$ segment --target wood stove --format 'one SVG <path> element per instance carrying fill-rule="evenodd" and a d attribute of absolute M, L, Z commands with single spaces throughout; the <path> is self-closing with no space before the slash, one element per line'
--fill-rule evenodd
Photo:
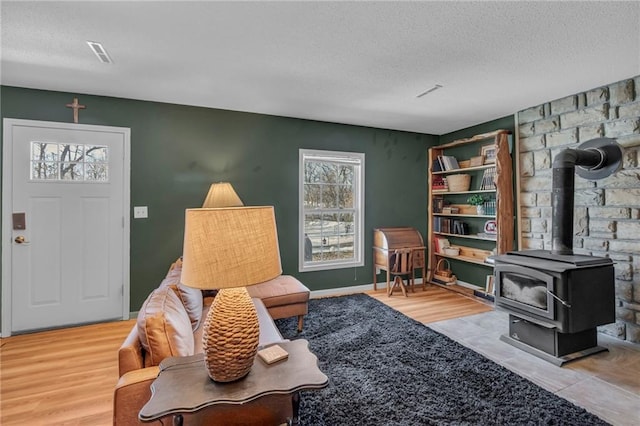
<path fill-rule="evenodd" d="M 552 214 L 552 251 L 532 250 L 511 252 L 495 257 L 496 305 L 509 312 L 509 334 L 501 336 L 502 340 L 557 365 L 592 354 L 608 350 L 597 345 L 597 326 L 615 321 L 615 283 L 613 262 L 608 258 L 573 254 L 573 244 L 574 172 L 589 180 L 600 179 L 616 172 L 621 167 L 622 149 L 613 139 L 599 138 L 584 143 L 577 149 L 564 150 L 556 156 L 553 163 Z"/>
<path fill-rule="evenodd" d="M 549 252 L 534 250 L 508 253 L 496 258 L 496 304 L 510 312 L 509 336 L 502 336 L 502 340 L 559 365 L 570 360 L 606 350 L 597 345 L 596 327 L 615 321 L 614 269 L 612 259 L 577 255 L 553 255 Z"/>

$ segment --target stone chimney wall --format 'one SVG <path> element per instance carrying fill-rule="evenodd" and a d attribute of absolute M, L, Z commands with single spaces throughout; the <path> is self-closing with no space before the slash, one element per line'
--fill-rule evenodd
<path fill-rule="evenodd" d="M 581 143 L 594 138 L 604 137 L 613 138 L 624 148 L 623 169 L 611 176 L 597 181 L 588 181 L 575 175 L 574 253 L 611 258 L 615 263 L 616 309 L 616 323 L 599 328 L 605 333 L 636 343 L 640 343 L 640 88 L 640 75 L 632 78 L 553 101 L 518 112 L 519 186 L 520 250 L 537 249 L 551 250 L 551 209 L 552 161 L 556 154 L 566 148 L 575 148 Z"/>

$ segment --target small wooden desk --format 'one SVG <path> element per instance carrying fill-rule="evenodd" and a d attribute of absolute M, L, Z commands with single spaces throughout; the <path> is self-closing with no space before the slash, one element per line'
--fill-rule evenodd
<path fill-rule="evenodd" d="M 374 229 L 373 240 L 373 282 L 374 290 L 377 290 L 377 278 L 378 270 L 382 270 L 386 271 L 386 281 L 387 291 L 389 291 L 390 285 L 390 258 L 395 249 L 402 249 L 409 248 L 413 249 L 413 267 L 412 282 L 415 282 L 415 270 L 418 269 L 422 271 L 422 275 L 423 291 L 426 287 L 425 248 L 422 237 L 417 229 L 410 227 L 387 227 Z"/>
<path fill-rule="evenodd" d="M 217 383 L 210 379 L 204 365 L 204 355 L 200 354 L 188 357 L 170 357 L 161 362 L 159 375 L 151 385 L 152 396 L 139 413 L 139 419 L 145 422 L 157 420 L 163 417 L 173 415 L 174 424 L 182 425 L 182 415 L 197 412 L 208 407 L 219 405 L 240 405 L 272 395 L 290 395 L 292 399 L 293 418 L 288 420 L 289 424 L 299 424 L 299 391 L 307 389 L 319 389 L 328 385 L 328 377 L 319 370 L 317 357 L 309 351 L 307 340 L 299 340 L 277 343 L 289 353 L 288 359 L 268 365 L 257 356 L 250 372 L 245 378 L 229 383 Z"/>

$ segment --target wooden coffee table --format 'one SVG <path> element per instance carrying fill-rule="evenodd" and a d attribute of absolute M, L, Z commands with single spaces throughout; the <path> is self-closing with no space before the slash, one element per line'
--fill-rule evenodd
<path fill-rule="evenodd" d="M 268 365 L 257 356 L 251 371 L 245 378 L 229 383 L 218 383 L 211 380 L 206 372 L 203 354 L 186 357 L 173 357 L 163 360 L 160 365 L 160 373 L 151 386 L 152 396 L 139 413 L 139 419 L 145 422 L 154 421 L 167 416 L 173 416 L 174 424 L 182 425 L 182 415 L 197 412 L 206 408 L 219 405 L 240 405 L 272 395 L 290 395 L 292 399 L 293 418 L 288 420 L 289 424 L 299 424 L 299 392 L 303 390 L 324 388 L 328 383 L 328 377 L 319 370 L 317 357 L 309 351 L 307 340 L 300 340 L 277 343 L 289 353 L 288 359 Z"/>

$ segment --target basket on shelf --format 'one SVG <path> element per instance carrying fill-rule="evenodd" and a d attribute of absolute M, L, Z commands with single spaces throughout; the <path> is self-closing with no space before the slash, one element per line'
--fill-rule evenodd
<path fill-rule="evenodd" d="M 455 276 L 450 268 L 450 265 L 447 259 L 442 258 L 438 262 L 435 269 L 433 278 L 437 280 L 445 283 L 450 284 L 457 282 L 457 277 Z"/>
<path fill-rule="evenodd" d="M 450 192 L 455 192 L 468 191 L 470 187 L 471 175 L 467 174 L 455 174 L 447 176 L 447 180 L 448 186 Z"/>

